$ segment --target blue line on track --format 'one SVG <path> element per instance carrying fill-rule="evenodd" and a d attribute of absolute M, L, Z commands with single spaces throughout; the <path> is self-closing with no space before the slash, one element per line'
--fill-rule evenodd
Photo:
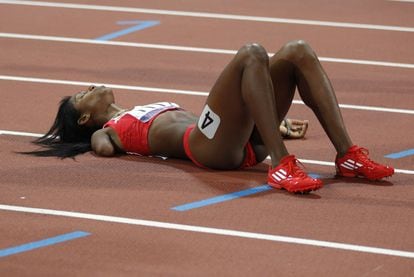
<path fill-rule="evenodd" d="M 134 24 L 134 26 L 125 29 L 112 33 L 96 38 L 95 40 L 106 41 L 125 35 L 134 32 L 158 25 L 161 22 L 157 21 L 120 21 L 116 23 L 119 25 L 129 25 Z"/>
<path fill-rule="evenodd" d="M 59 243 L 83 237 L 90 235 L 91 234 L 86 232 L 80 231 L 76 231 L 74 232 L 65 234 L 50 238 L 21 245 L 4 249 L 0 249 L 0 258 L 32 250 L 39 248 L 48 246 Z"/>
<path fill-rule="evenodd" d="M 405 150 L 400 152 L 389 154 L 385 156 L 386 158 L 397 159 L 406 157 L 412 155 L 414 155 L 414 149 L 407 149 L 409 150 Z"/>
<path fill-rule="evenodd" d="M 323 176 L 318 174 L 312 173 L 308 173 L 308 176 L 315 179 L 322 179 L 323 177 Z"/>
<path fill-rule="evenodd" d="M 256 187 L 252 188 L 227 194 L 214 197 L 207 199 L 202 200 L 181 205 L 171 208 L 172 210 L 179 211 L 185 211 L 210 205 L 216 204 L 227 201 L 263 192 L 268 191 L 272 189 L 272 187 L 268 185 L 263 185 Z M 323 176 L 312 173 L 307 174 L 313 178 L 323 178 Z"/>
<path fill-rule="evenodd" d="M 178 206 L 172 208 L 172 210 L 181 211 L 186 211 L 192 209 L 198 208 L 231 200 L 242 197 L 271 190 L 273 188 L 268 185 L 264 185 L 260 186 L 244 190 L 219 196 L 203 200 L 190 203 Z"/>

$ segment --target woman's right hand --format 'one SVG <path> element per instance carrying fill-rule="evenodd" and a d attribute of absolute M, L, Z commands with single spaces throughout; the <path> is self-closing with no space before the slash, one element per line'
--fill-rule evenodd
<path fill-rule="evenodd" d="M 308 128 L 309 122 L 308 120 L 289 119 L 285 118 L 281 123 L 280 127 L 280 131 L 283 137 L 286 138 L 291 139 L 295 139 L 304 138 Z"/>

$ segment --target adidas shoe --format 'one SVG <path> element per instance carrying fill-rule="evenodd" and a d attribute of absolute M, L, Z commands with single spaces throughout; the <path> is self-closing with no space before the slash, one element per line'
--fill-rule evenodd
<path fill-rule="evenodd" d="M 290 192 L 300 192 L 304 193 L 321 188 L 323 185 L 321 180 L 311 178 L 297 165 L 298 161 L 294 155 L 288 155 L 283 158 L 278 166 L 274 168 L 270 168 L 268 174 L 268 184 L 273 187 L 279 189 L 284 189 Z"/>
<path fill-rule="evenodd" d="M 367 149 L 359 147 L 355 145 L 348 149 L 347 153 L 341 158 L 336 158 L 335 162 L 336 166 L 337 175 L 341 176 L 350 177 L 356 177 L 358 176 L 365 177 L 370 180 L 378 180 L 383 178 L 388 177 L 394 174 L 394 169 L 391 167 L 382 165 L 375 162 L 369 159 L 368 155 L 369 153 Z"/>

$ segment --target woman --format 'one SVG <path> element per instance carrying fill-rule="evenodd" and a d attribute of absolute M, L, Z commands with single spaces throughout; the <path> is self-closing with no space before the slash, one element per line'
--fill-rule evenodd
<path fill-rule="evenodd" d="M 236 169 L 252 166 L 262 161 L 270 154 L 271 164 L 268 174 L 268 184 L 274 187 L 292 192 L 307 192 L 321 188 L 323 183 L 319 180 L 311 178 L 298 166 L 298 162 L 294 155 L 289 154 L 283 142 L 281 131 L 287 126 L 279 126 L 291 106 L 296 87 L 305 104 L 312 109 L 337 151 L 336 163 L 337 175 L 349 177 L 362 176 L 374 181 L 394 174 L 393 168 L 375 163 L 369 159 L 367 151 L 353 144 L 347 132 L 338 106 L 336 97 L 330 82 L 311 47 L 305 41 L 293 41 L 286 44 L 270 60 L 264 48 L 257 44 L 248 44 L 241 48 L 230 63 L 225 68 L 212 88 L 200 117 L 180 108 L 174 103 L 162 102 L 127 110 L 116 105 L 112 91 L 108 88 L 91 86 L 88 90 L 62 100 L 55 122 L 47 134 L 35 142 L 50 149 L 33 153 L 39 155 L 52 155 L 66 157 L 92 150 L 99 156 L 112 156 L 118 153 L 133 152 L 145 155 L 153 155 L 189 159 L 201 167 L 216 169 Z M 306 131 L 306 124 L 299 132 Z"/>

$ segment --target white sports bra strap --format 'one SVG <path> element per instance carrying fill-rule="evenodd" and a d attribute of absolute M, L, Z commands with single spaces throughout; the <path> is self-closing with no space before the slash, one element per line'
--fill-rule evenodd
<path fill-rule="evenodd" d="M 179 105 L 169 102 L 157 102 L 159 103 L 155 103 L 142 106 L 136 106 L 131 110 L 125 113 L 131 115 L 143 122 L 147 122 L 148 121 L 154 116 L 158 114 L 163 111 L 170 109 L 179 108 Z"/>

